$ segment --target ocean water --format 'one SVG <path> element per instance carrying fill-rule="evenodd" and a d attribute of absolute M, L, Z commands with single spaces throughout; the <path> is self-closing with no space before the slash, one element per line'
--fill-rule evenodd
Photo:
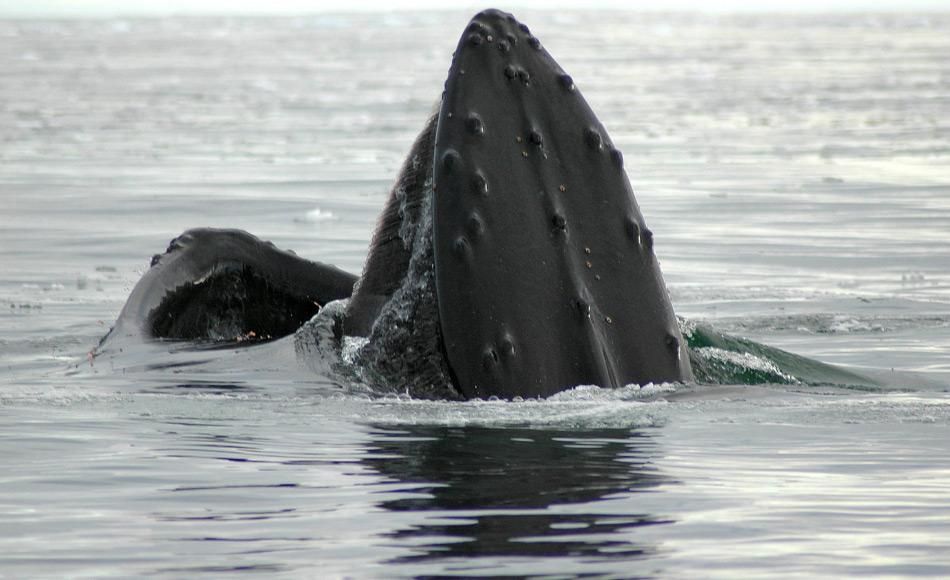
<path fill-rule="evenodd" d="M 346 391 L 299 365 L 281 342 L 241 350 L 197 351 L 174 345 L 145 345 L 113 358 L 89 358 L 153 255 L 183 229 L 198 226 L 240 227 L 307 257 L 359 272 L 376 217 L 403 157 L 438 97 L 466 13 L 337 15 L 273 19 L 184 19 L 0 22 L 0 459 L 0 578 L 189 577 L 688 577 L 944 576 L 950 574 L 950 59 L 950 15 L 728 16 L 583 12 L 518 14 L 571 75 L 622 151 L 678 314 L 721 330 L 877 377 L 884 387 L 856 389 L 781 385 L 650 385 L 613 390 L 582 387 L 542 401 L 432 402 Z"/>

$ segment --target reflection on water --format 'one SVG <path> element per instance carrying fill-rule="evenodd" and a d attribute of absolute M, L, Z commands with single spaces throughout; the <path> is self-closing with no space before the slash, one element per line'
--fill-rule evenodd
<path fill-rule="evenodd" d="M 414 426 L 400 431 L 384 431 L 367 463 L 384 475 L 412 486 L 412 496 L 385 501 L 380 505 L 390 511 L 428 513 L 425 522 L 388 534 L 402 545 L 413 547 L 410 554 L 398 556 L 393 562 L 401 563 L 462 557 L 541 556 L 628 558 L 655 552 L 654 548 L 632 542 L 627 531 L 640 526 L 670 523 L 667 519 L 629 509 L 637 503 L 628 499 L 631 494 L 651 491 L 668 480 L 650 464 L 655 451 L 653 440 L 644 433 L 620 429 L 577 431 L 467 427 Z M 598 509 L 597 502 L 624 497 L 623 508 Z"/>
<path fill-rule="evenodd" d="M 501 405 L 401 402 L 403 413 L 431 414 L 427 422 L 398 426 L 388 419 L 394 405 L 370 399 L 278 398 L 241 393 L 192 395 L 186 387 L 180 392 L 0 406 L 0 438 L 9 468 L 0 477 L 0 573 L 19 578 L 87 576 L 220 578 L 234 573 L 295 578 L 492 576 L 722 578 L 771 576 L 775 570 L 807 577 L 859 577 L 884 564 L 896 575 L 942 575 L 950 567 L 947 430 L 946 397 L 907 395 L 750 396 L 746 399 L 684 400 L 663 405 L 666 420 L 661 428 L 573 427 L 585 404 L 548 401 L 521 410 L 539 419 L 560 413 L 571 420 L 556 427 L 510 427 Z M 644 414 L 632 404 L 625 410 L 630 425 Z M 485 407 L 499 407 L 495 423 L 483 417 Z"/>

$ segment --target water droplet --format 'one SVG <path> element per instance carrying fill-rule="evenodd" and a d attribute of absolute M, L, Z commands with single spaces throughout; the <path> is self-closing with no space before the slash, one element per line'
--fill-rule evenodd
<path fill-rule="evenodd" d="M 480 34 L 474 33 L 468 37 L 468 41 L 471 46 L 477 46 L 481 45 L 484 39 Z"/>
<path fill-rule="evenodd" d="M 509 79 L 509 80 L 514 79 L 517 73 L 513 65 L 508 64 L 504 69 L 504 73 L 505 77 Z"/>
<path fill-rule="evenodd" d="M 529 141 L 533 144 L 539 146 L 541 145 L 543 140 L 541 134 L 536 131 L 531 131 L 529 135 Z"/>

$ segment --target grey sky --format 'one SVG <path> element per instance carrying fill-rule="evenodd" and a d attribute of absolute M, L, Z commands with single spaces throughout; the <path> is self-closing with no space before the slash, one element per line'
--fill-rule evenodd
<path fill-rule="evenodd" d="M 270 0 L 258 1 L 222 0 L 0 0 L 0 16 L 30 17 L 35 16 L 86 16 L 91 17 L 125 15 L 132 16 L 179 14 L 292 14 L 348 10 L 374 11 L 379 10 L 443 9 L 447 7 L 445 0 L 350 0 L 343 3 L 318 0 Z M 447 5 L 452 8 L 476 10 L 491 7 L 514 10 L 521 8 L 545 9 L 550 8 L 608 8 L 646 10 L 697 10 L 718 12 L 739 11 L 946 11 L 950 10 L 950 0 L 798 0 L 791 2 L 783 0 L 595 0 L 581 3 L 562 0 L 513 0 L 502 2 L 483 0 L 474 2 L 464 1 Z"/>

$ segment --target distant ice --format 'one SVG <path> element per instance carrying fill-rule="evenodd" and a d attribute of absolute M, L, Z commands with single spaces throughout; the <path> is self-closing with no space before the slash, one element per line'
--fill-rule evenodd
<path fill-rule="evenodd" d="M 308 212 L 303 216 L 305 217 L 295 219 L 295 221 L 302 222 L 309 222 L 313 223 L 334 220 L 338 218 L 331 212 L 318 207 Z"/>

